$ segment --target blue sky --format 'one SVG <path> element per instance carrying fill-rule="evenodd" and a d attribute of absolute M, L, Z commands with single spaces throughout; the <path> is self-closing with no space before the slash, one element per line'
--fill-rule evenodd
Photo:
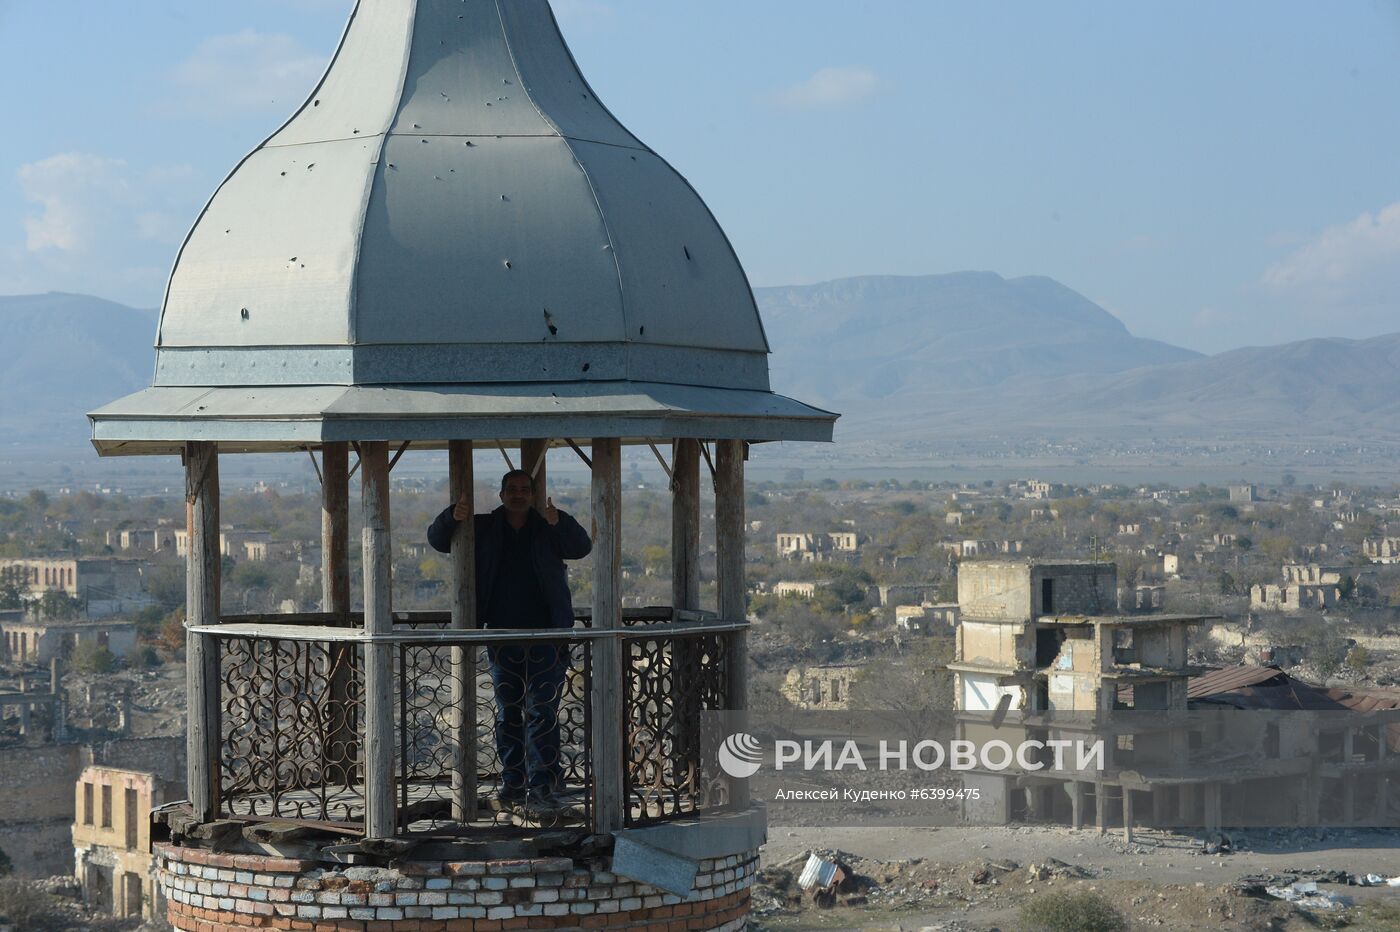
<path fill-rule="evenodd" d="M 859 274 L 926 274 L 971 269 L 1052 276 L 1113 310 L 1135 333 L 1209 351 L 1317 336 L 1363 337 L 1400 329 L 1400 0 L 1173 2 L 996 2 L 781 0 L 554 0 L 569 41 L 592 85 L 624 123 L 690 178 L 724 225 L 756 285 L 807 283 Z M 154 307 L 183 232 L 228 169 L 288 115 L 313 86 L 338 38 L 352 0 L 48 0 L 0 0 L 0 111 L 6 131 L 0 151 L 0 294 L 68 289 Z"/>

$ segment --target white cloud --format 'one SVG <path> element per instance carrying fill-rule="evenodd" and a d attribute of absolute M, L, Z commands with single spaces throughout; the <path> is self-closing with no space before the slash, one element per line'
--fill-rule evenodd
<path fill-rule="evenodd" d="M 67 252 L 82 251 L 91 246 L 109 211 L 116 205 L 130 206 L 131 194 L 124 162 L 85 153 L 64 153 L 21 166 L 18 172 L 19 181 L 26 198 L 39 206 L 39 213 L 24 217 L 27 248 L 35 252 L 52 249 Z"/>
<path fill-rule="evenodd" d="M 187 166 L 163 166 L 138 170 L 122 160 L 86 152 L 67 152 L 24 165 L 17 170 L 18 185 L 31 206 L 22 220 L 23 237 L 10 249 L 0 250 L 0 290 L 9 292 L 46 290 L 83 291 L 147 306 L 157 301 L 175 252 L 199 206 L 202 192 L 192 169 Z"/>
<path fill-rule="evenodd" d="M 781 106 L 793 109 L 813 109 L 848 105 L 868 99 L 880 88 L 880 80 L 874 72 L 861 67 L 827 67 L 819 70 L 805 80 L 780 90 L 773 95 L 774 102 Z"/>
<path fill-rule="evenodd" d="M 1261 285 L 1286 315 L 1324 325 L 1335 335 L 1364 336 L 1400 330 L 1400 317 L 1395 313 L 1400 306 L 1400 201 L 1347 222 L 1329 227 L 1299 245 L 1264 271 Z"/>
<path fill-rule="evenodd" d="M 311 92 L 327 65 L 328 57 L 306 49 L 290 36 L 246 31 L 213 37 L 202 42 L 170 75 L 176 97 L 167 103 L 170 110 L 217 120 L 229 112 L 246 113 L 268 110 L 290 113 L 293 106 Z"/>
<path fill-rule="evenodd" d="M 1265 271 L 1264 280 L 1267 285 L 1278 288 L 1344 284 L 1382 270 L 1389 271 L 1400 258 L 1400 203 L 1394 203 L 1373 214 L 1365 213 L 1348 223 L 1330 227 Z"/>

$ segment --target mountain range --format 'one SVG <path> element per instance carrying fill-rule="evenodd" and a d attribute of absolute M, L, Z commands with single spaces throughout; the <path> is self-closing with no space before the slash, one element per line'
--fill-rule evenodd
<path fill-rule="evenodd" d="M 1208 355 L 1132 335 L 1116 317 L 1065 285 L 1044 277 L 1004 278 L 989 271 L 913 277 L 857 277 L 813 285 L 755 289 L 772 349 L 771 370 L 774 390 L 840 413 L 837 440 L 926 441 L 961 438 L 1162 435 L 1202 438 L 1393 437 L 1400 428 L 1400 333 L 1365 340 L 1319 339 Z M 85 412 L 150 383 L 156 314 L 88 296 L 54 293 L 0 298 L 0 327 L 9 350 L 0 359 L 0 429 L 8 442 L 71 449 L 88 437 Z"/>
<path fill-rule="evenodd" d="M 1116 317 L 1068 287 L 1044 276 L 1006 279 L 984 271 L 920 277 L 860 277 L 807 286 L 755 290 L 774 352 L 771 364 L 775 389 L 844 414 L 837 439 L 922 440 L 987 436 L 1031 437 L 1167 435 L 1204 439 L 1220 436 L 1234 439 L 1394 437 L 1400 426 L 1400 333 L 1359 340 L 1331 338 L 1233 350 L 1210 356 L 1132 335 Z"/>

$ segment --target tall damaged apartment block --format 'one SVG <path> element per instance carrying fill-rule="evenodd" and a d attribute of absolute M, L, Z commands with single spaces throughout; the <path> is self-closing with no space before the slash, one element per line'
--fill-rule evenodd
<path fill-rule="evenodd" d="M 1183 756 L 1189 739 L 1187 729 L 1163 730 L 1163 716 L 1133 717 L 1154 730 L 1153 740 L 1141 740 L 1115 723 L 1104 733 L 1104 716 L 1117 710 L 1187 711 L 1187 680 L 1197 671 L 1187 664 L 1187 631 L 1208 616 L 1118 614 L 1116 565 L 1097 562 L 988 561 L 963 563 L 959 571 L 960 620 L 953 671 L 961 736 L 977 741 L 1070 740 L 1085 746 L 1104 738 L 1103 767 L 1091 770 L 1043 769 L 969 773 L 964 785 L 978 790 L 977 799 L 968 801 L 969 815 L 982 820 L 1053 819 L 1082 827 L 1091 802 L 1099 829 L 1107 828 L 1113 809 L 1131 826 L 1134 790 L 1148 792 L 1155 812 L 1165 807 L 1167 798 L 1142 785 L 1137 771 L 1146 764 L 1172 765 Z M 1213 796 L 1191 806 L 1206 806 L 1202 822 L 1212 823 Z"/>
<path fill-rule="evenodd" d="M 1395 825 L 1400 813 L 1391 789 L 1400 767 L 1400 696 L 1385 690 L 1330 689 L 1294 680 L 1277 668 L 1240 666 L 1206 671 L 1188 663 L 1188 634 L 1209 615 L 1120 614 L 1115 611 L 1116 567 L 1102 562 L 964 562 L 959 571 L 960 622 L 953 665 L 958 735 L 981 746 L 1000 740 L 1018 752 L 1009 766 L 994 770 L 985 758 L 965 778 L 965 816 L 976 822 L 1039 821 L 1121 828 L 1130 839 L 1135 826 L 1219 829 L 1228 826 Z"/>

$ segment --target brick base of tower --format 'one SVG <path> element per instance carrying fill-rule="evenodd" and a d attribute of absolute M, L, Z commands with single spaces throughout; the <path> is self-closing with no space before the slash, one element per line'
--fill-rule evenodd
<path fill-rule="evenodd" d="M 610 858 L 578 860 L 562 857 L 460 861 L 404 861 L 392 867 L 331 866 L 315 861 L 246 854 L 219 854 L 206 849 L 156 844 L 157 881 L 167 901 L 169 923 L 180 932 L 232 932 L 250 929 L 282 929 L 312 932 L 442 932 L 529 929 L 579 930 L 628 929 L 656 932 L 732 932 L 748 927 L 749 890 L 758 866 L 758 850 L 701 861 L 693 893 L 683 897 L 609 873 Z"/>

